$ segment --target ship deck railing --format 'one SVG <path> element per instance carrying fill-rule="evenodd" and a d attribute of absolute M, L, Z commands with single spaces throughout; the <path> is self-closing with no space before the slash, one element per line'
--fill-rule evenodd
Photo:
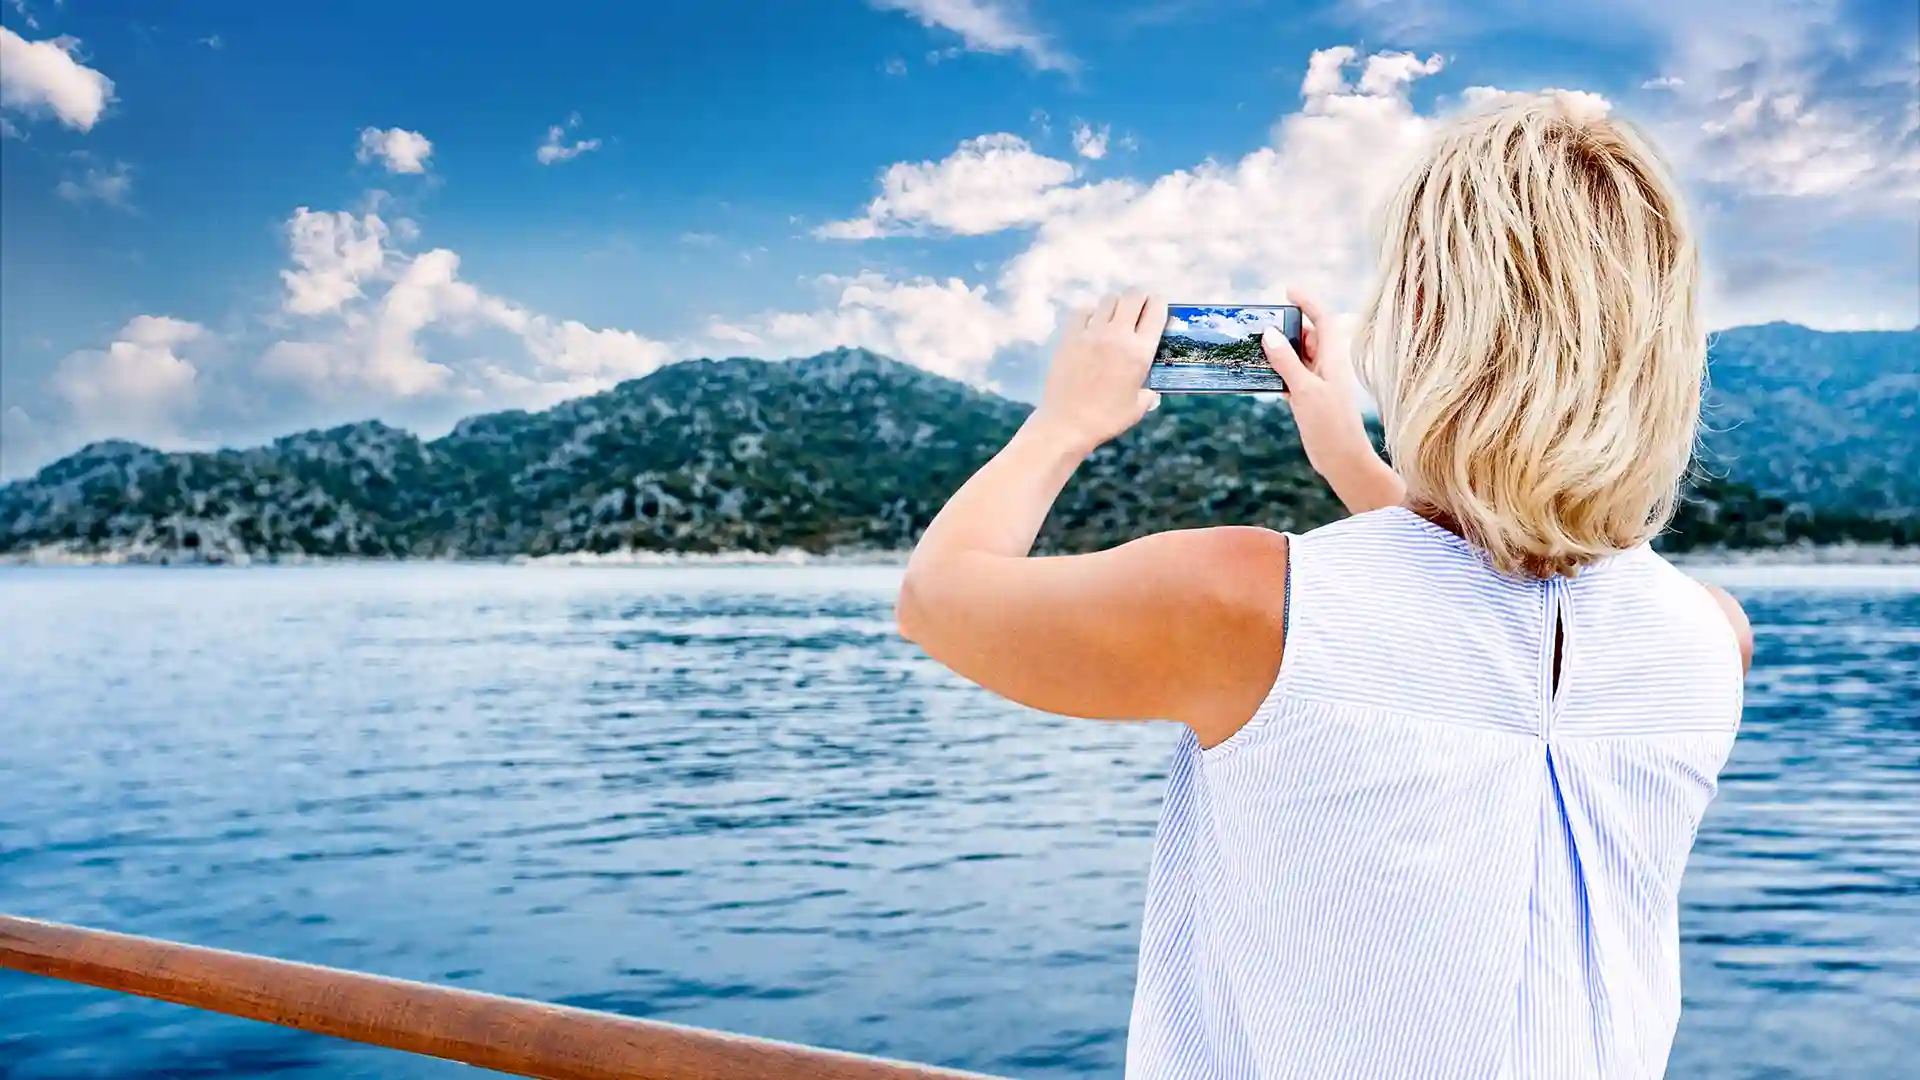
<path fill-rule="evenodd" d="M 978 1074 L 478 992 L 0 914 L 0 968 L 56 979 L 539 1080 L 996 1080 Z"/>

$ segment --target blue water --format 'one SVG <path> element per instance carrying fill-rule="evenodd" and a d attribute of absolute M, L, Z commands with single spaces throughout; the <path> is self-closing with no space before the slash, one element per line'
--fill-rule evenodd
<path fill-rule="evenodd" d="M 1156 363 L 1150 367 L 1147 388 L 1167 392 L 1193 391 L 1268 392 L 1284 390 L 1284 382 L 1277 372 L 1270 369 L 1250 368 L 1228 368 L 1217 365 Z"/>
<path fill-rule="evenodd" d="M 943 672 L 890 632 L 892 571 L 879 569 L 616 570 L 433 566 L 246 570 L 0 570 L 0 911 L 1038 1079 L 1119 1076 L 1145 871 L 1172 729 L 1051 719 L 1003 703 Z M 1686 1008 L 1670 1075 L 1703 1080 L 1894 1077 L 1920 1052 L 1920 580 L 1870 576 L 1840 588 L 1741 586 L 1760 641 L 1744 731 L 1702 832 L 1684 892 Z M 468 1069 L 24 976 L 0 974 L 0 1075 L 10 1080 L 111 1077 L 448 1078 Z"/>

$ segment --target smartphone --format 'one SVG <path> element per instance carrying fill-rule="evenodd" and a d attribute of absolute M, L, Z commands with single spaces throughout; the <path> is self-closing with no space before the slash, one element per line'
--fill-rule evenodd
<path fill-rule="evenodd" d="M 1298 354 L 1303 355 L 1301 310 L 1293 305 L 1214 304 L 1168 304 L 1168 319 L 1151 366 L 1146 387 L 1162 393 L 1274 393 L 1286 390 L 1283 380 L 1267 361 L 1259 338 L 1268 327 L 1276 327 Z"/>

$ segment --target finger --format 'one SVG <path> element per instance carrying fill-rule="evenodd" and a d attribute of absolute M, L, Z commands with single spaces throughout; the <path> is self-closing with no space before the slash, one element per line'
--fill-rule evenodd
<path fill-rule="evenodd" d="M 1145 295 L 1137 290 L 1128 290 L 1117 301 L 1114 318 L 1119 326 L 1129 331 L 1137 329 L 1142 310 L 1146 301 Z"/>
<path fill-rule="evenodd" d="M 1270 365 L 1280 376 L 1289 389 L 1302 384 L 1311 374 L 1286 338 L 1277 328 L 1269 327 L 1262 333 L 1261 340 L 1263 350 Z"/>
<path fill-rule="evenodd" d="M 1317 326 L 1328 322 L 1324 308 L 1315 296 L 1297 287 L 1289 287 L 1286 291 L 1289 301 L 1301 309 L 1306 318 Z"/>
<path fill-rule="evenodd" d="M 1103 299 L 1096 310 L 1093 321 L 1096 323 L 1109 322 L 1113 321 L 1121 298 L 1117 296 L 1110 296 Z"/>
<path fill-rule="evenodd" d="M 1148 296 L 1145 300 L 1135 327 L 1137 332 L 1148 333 L 1157 338 L 1164 332 L 1168 317 L 1167 304 L 1156 296 Z"/>
<path fill-rule="evenodd" d="M 1155 391 L 1143 389 L 1139 393 L 1140 412 L 1141 416 L 1158 408 L 1162 396 Z"/>
<path fill-rule="evenodd" d="M 1089 305 L 1073 309 L 1066 322 L 1065 327 L 1068 333 L 1089 327 L 1095 310 L 1094 306 Z"/>
<path fill-rule="evenodd" d="M 1327 324 L 1327 317 L 1323 307 L 1313 295 L 1295 287 L 1289 287 L 1286 291 L 1289 301 L 1302 310 L 1304 324 L 1302 333 L 1303 343 L 1309 355 L 1317 358 L 1321 327 Z"/>

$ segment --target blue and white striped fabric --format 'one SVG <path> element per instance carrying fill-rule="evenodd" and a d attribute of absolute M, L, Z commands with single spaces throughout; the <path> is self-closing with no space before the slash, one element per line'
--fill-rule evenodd
<path fill-rule="evenodd" d="M 1676 898 L 1690 847 L 1736 734 L 1743 696 L 1738 643 L 1712 596 L 1648 548 L 1619 554 L 1569 580 L 1523 581 L 1496 574 L 1461 538 L 1397 506 L 1292 537 L 1286 647 L 1279 679 L 1254 718 L 1228 741 L 1204 751 L 1189 732 L 1176 753 L 1148 887 L 1127 1060 L 1129 1080 L 1455 1080 L 1640 1080 L 1662 1076 L 1681 1007 Z M 1556 612 L 1564 633 L 1559 690 L 1551 679 Z"/>

